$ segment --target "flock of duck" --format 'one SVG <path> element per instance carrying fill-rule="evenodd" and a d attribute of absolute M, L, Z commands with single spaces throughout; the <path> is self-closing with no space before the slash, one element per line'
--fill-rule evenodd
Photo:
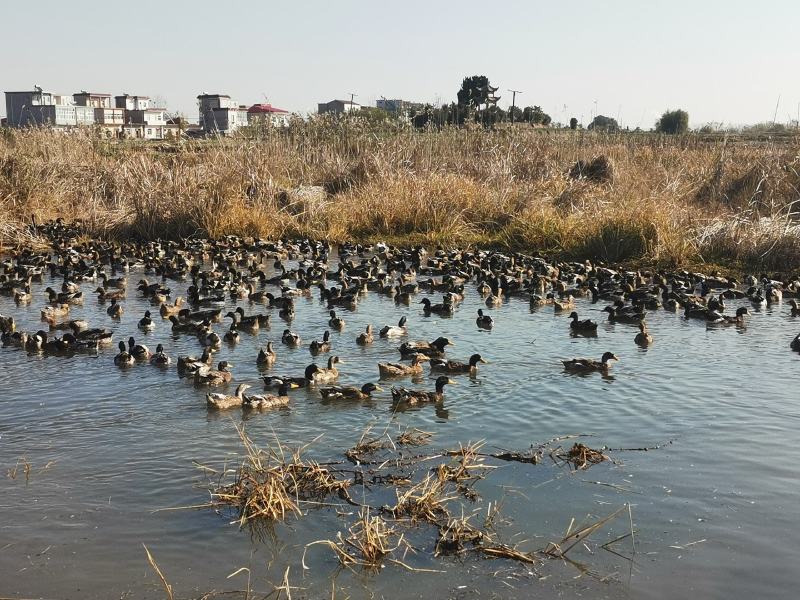
<path fill-rule="evenodd" d="M 179 375 L 205 387 L 227 386 L 235 380 L 230 361 L 213 359 L 226 345 L 237 345 L 244 334 L 272 328 L 274 318 L 284 321 L 280 344 L 292 349 L 307 345 L 292 327 L 299 298 L 317 296 L 325 307 L 328 329 L 342 332 L 346 326 L 344 313 L 355 310 L 367 293 L 392 297 L 397 305 L 419 304 L 424 315 L 453 316 L 471 286 L 489 308 L 501 306 L 506 297 L 525 297 L 532 307 L 568 313 L 571 336 L 597 337 L 598 323 L 578 316 L 575 298 L 604 303 L 609 322 L 633 324 L 639 329 L 631 341 L 642 347 L 654 342 L 647 326 L 647 312 L 656 310 L 681 311 L 686 318 L 702 320 L 712 327 L 744 326 L 750 311 L 745 305 L 728 314 L 726 300 L 745 300 L 758 307 L 787 302 L 791 316 L 799 316 L 800 281 L 748 276 L 744 280 L 682 271 L 621 271 L 587 261 L 551 263 L 538 256 L 488 251 L 407 249 L 384 245 L 341 245 L 335 259 L 330 244 L 306 240 L 276 243 L 230 236 L 219 240 L 191 239 L 180 241 L 125 242 L 81 241 L 75 228 L 60 221 L 39 226 L 39 233 L 47 236 L 53 247 L 45 252 L 23 247 L 0 261 L 0 293 L 12 297 L 19 307 L 45 298 L 41 312 L 42 328 L 35 332 L 19 331 L 14 315 L 0 315 L 1 344 L 34 353 L 70 355 L 111 346 L 119 332 L 70 317 L 72 306 L 95 299 L 112 319 L 120 320 L 130 293 L 148 299 L 152 305 L 137 322 L 138 331 L 148 333 L 166 327 L 174 334 L 197 337 L 199 354 L 171 358 L 160 343 L 152 351 L 130 334 L 119 341 L 114 364 L 123 369 L 146 363 L 165 369 L 175 362 Z M 446 355 L 453 342 L 445 336 L 429 341 L 414 341 L 405 315 L 395 325 L 386 324 L 376 332 L 370 324 L 354 338 L 357 345 L 398 342 L 399 360 L 376 365 L 381 381 L 419 375 L 426 369 L 437 375 L 433 391 L 396 386 L 390 388 L 394 404 L 441 403 L 445 388 L 457 374 L 474 374 L 485 361 L 478 353 L 461 362 Z M 207 392 L 205 401 L 210 409 L 246 408 L 265 409 L 289 405 L 291 389 L 313 386 L 324 400 L 364 400 L 382 388 L 370 381 L 359 387 L 337 385 L 339 358 L 328 330 L 322 337 L 307 344 L 311 356 L 329 354 L 325 367 L 312 362 L 299 375 L 263 375 L 265 393 L 247 393 L 253 385 L 240 381 L 233 392 Z M 608 373 L 617 356 L 609 350 L 599 358 L 575 358 L 561 361 L 569 373 Z M 261 370 L 271 372 L 282 360 L 272 341 L 253 351 L 253 360 Z M 494 326 L 493 317 L 479 309 L 475 318 L 476 327 L 487 330 Z M 169 281 L 189 283 L 184 297 L 173 297 Z M 62 284 L 33 292 L 49 276 Z M 416 299 L 420 291 L 442 296 L 439 303 L 426 296 Z M 800 333 L 790 342 L 791 349 L 800 352 Z M 230 300 L 240 305 L 224 314 L 222 306 Z M 133 283 L 132 270 L 144 276 Z M 218 323 L 230 319 L 218 332 Z"/>

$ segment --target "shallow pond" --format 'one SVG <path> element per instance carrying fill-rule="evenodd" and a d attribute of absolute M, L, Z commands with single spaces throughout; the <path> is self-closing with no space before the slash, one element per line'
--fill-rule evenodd
<path fill-rule="evenodd" d="M 348 324 L 344 332 L 332 334 L 334 353 L 342 357 L 340 384 L 360 384 L 378 380 L 376 362 L 399 359 L 398 340 L 376 339 L 370 347 L 356 346 L 355 337 L 369 322 L 378 328 L 407 314 L 411 339 L 429 340 L 443 334 L 457 342 L 447 355 L 463 359 L 478 351 L 488 362 L 475 377 L 457 376 L 459 385 L 446 387 L 444 406 L 392 412 L 388 383 L 370 402 L 323 403 L 313 390 L 293 391 L 290 408 L 244 416 L 241 410 L 209 413 L 203 390 L 178 377 L 174 365 L 166 371 L 146 364 L 122 371 L 112 364 L 116 349 L 67 357 L 29 355 L 16 348 L 0 348 L 0 595 L 30 598 L 162 598 L 164 593 L 144 554 L 146 544 L 179 597 L 197 597 L 212 590 L 245 590 L 249 570 L 252 590 L 265 593 L 288 580 L 293 597 L 486 597 L 519 598 L 560 596 L 662 598 L 788 597 L 795 585 L 794 567 L 800 563 L 798 483 L 800 402 L 795 388 L 800 357 L 787 347 L 800 326 L 784 304 L 754 312 L 746 328 L 713 329 L 664 310 L 650 312 L 647 319 L 656 343 L 644 351 L 634 344 L 635 326 L 606 323 L 603 302 L 578 301 L 579 315 L 601 321 L 598 338 L 571 338 L 567 319 L 546 306 L 532 312 L 525 300 L 513 299 L 490 311 L 496 326 L 489 332 L 476 329 L 475 312 L 484 303 L 472 284 L 453 318 L 424 317 L 418 304 L 397 308 L 391 298 L 368 294 L 354 312 L 341 311 Z M 229 516 L 209 509 L 153 511 L 208 502 L 208 476 L 197 464 L 221 470 L 243 452 L 235 425 L 244 422 L 252 440 L 265 448 L 277 439 L 292 447 L 317 439 L 306 452 L 320 461 L 340 460 L 368 425 L 394 433 L 411 426 L 433 433 L 430 451 L 484 439 L 486 447 L 520 450 L 565 434 L 592 434 L 580 440 L 592 447 L 629 448 L 664 446 L 652 451 L 608 451 L 613 460 L 576 473 L 547 460 L 538 465 L 491 461 L 497 467 L 475 486 L 481 498 L 463 502 L 465 512 L 501 505 L 497 537 L 531 551 L 559 539 L 573 519 L 600 518 L 629 503 L 636 533 L 633 561 L 598 548 L 631 530 L 628 512 L 592 536 L 593 544 L 569 554 L 575 565 L 552 560 L 534 566 L 476 556 L 432 558 L 433 536 L 424 526 L 407 533 L 416 551 L 402 560 L 416 572 L 390 562 L 377 573 L 341 569 L 331 550 L 318 544 L 303 552 L 310 541 L 333 538 L 353 522 L 355 507 L 304 507 L 303 518 L 291 518 L 260 537 L 238 528 Z M 313 299 L 300 299 L 293 327 L 307 343 L 293 351 L 278 343 L 285 324 L 274 314 L 271 330 L 247 336 L 234 349 L 224 344 L 217 357 L 234 363 L 234 380 L 262 388 L 255 359 L 258 345 L 274 339 L 279 358 L 273 372 L 299 374 L 312 361 L 306 344 L 327 330 L 327 310 L 315 291 Z M 115 330 L 115 341 L 133 335 L 152 349 L 161 341 L 169 355 L 199 354 L 198 341 L 191 335 L 173 336 L 167 322 L 157 319 L 156 331 L 141 335 L 135 324 L 150 304 L 129 287 L 123 320 L 114 323 L 92 294 L 72 315 Z M 620 356 L 609 377 L 569 375 L 558 359 L 599 356 L 608 349 Z M 39 330 L 44 287 L 61 282 L 44 278 L 30 306 L 17 308 L 9 297 L 0 297 L 0 313 L 16 315 L 19 330 Z M 630 538 L 612 545 L 621 555 L 631 556 Z M 186 283 L 169 282 L 175 296 L 184 292 Z M 433 388 L 427 370 L 420 387 Z"/>

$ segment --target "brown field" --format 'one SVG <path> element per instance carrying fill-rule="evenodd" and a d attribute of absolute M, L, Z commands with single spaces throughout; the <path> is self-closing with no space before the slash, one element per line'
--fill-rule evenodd
<path fill-rule="evenodd" d="M 88 131 L 66 135 L 45 130 L 0 131 L 0 241 L 10 245 L 25 239 L 30 219 L 82 219 L 91 237 L 175 237 L 196 234 L 216 237 L 230 234 L 278 238 L 306 236 L 338 242 L 348 240 L 452 245 L 469 244 L 540 252 L 556 257 L 671 266 L 709 264 L 783 270 L 800 265 L 800 138 L 785 137 L 778 141 L 639 134 L 610 135 L 520 127 L 495 130 L 463 129 L 423 132 L 350 122 L 315 121 L 293 125 L 289 131 L 267 131 L 248 137 L 145 145 L 104 140 Z M 573 169 L 578 160 L 590 162 L 600 157 L 595 169 Z M 302 186 L 323 186 L 321 190 L 296 191 Z"/>

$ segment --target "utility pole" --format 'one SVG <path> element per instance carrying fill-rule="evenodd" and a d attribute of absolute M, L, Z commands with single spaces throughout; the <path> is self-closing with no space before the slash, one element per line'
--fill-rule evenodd
<path fill-rule="evenodd" d="M 509 89 L 508 91 L 512 93 L 512 101 L 511 118 L 511 122 L 512 126 L 514 122 L 515 98 L 517 93 L 521 94 L 522 92 L 517 90 L 513 90 Z"/>
<path fill-rule="evenodd" d="M 351 109 L 350 107 L 351 112 L 353 109 L 354 101 L 354 97 L 358 96 L 356 95 L 358 94 L 354 93 L 351 92 L 350 94 L 351 98 L 350 103 Z"/>

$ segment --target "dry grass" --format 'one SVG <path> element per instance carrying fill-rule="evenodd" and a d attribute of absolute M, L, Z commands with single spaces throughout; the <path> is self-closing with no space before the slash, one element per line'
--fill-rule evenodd
<path fill-rule="evenodd" d="M 320 499 L 332 494 L 345 494 L 351 482 L 347 480 L 339 480 L 327 469 L 314 462 L 302 458 L 302 448 L 291 452 L 278 442 L 277 447 L 265 451 L 257 447 L 241 427 L 236 427 L 246 452 L 244 460 L 236 470 L 234 483 L 217 486 L 212 490 L 213 505 L 234 507 L 237 511 L 240 526 L 252 525 L 260 521 L 281 521 L 293 514 L 300 516 L 300 502 L 311 499 Z"/>
<path fill-rule="evenodd" d="M 800 199 L 800 144 L 796 139 L 734 143 L 694 136 L 672 138 L 650 135 L 546 132 L 523 128 L 491 130 L 457 129 L 429 132 L 375 130 L 364 124 L 318 120 L 254 139 L 207 140 L 157 146 L 101 140 L 86 132 L 68 136 L 48 131 L 3 131 L 0 137 L 0 239 L 17 244 L 30 235 L 24 226 L 34 214 L 38 220 L 81 215 L 89 236 L 177 237 L 196 233 L 214 237 L 232 233 L 263 237 L 310 236 L 336 242 L 348 239 L 495 245 L 522 250 L 537 250 L 563 257 L 670 264 L 732 262 L 768 267 L 800 262 L 800 229 L 795 218 Z"/>

